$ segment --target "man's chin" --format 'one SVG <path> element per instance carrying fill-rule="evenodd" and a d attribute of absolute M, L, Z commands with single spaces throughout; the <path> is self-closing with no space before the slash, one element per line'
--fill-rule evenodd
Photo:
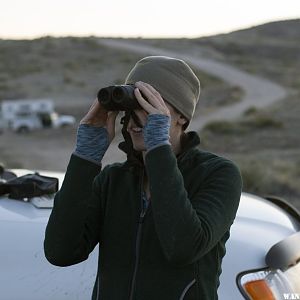
<path fill-rule="evenodd" d="M 146 147 L 143 145 L 137 145 L 133 144 L 133 148 L 134 150 L 139 152 L 144 151 L 146 151 Z"/>

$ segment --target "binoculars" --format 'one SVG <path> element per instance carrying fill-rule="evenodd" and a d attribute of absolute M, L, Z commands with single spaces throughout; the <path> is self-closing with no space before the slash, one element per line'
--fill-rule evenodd
<path fill-rule="evenodd" d="M 115 86 L 110 86 L 100 89 L 97 95 L 97 99 L 104 108 L 109 111 L 131 111 L 135 109 L 142 109 L 136 98 L 134 94 L 135 85 L 113 85 Z"/>

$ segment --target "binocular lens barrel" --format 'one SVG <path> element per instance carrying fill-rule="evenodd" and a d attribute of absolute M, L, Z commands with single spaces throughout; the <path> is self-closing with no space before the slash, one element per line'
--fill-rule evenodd
<path fill-rule="evenodd" d="M 113 101 L 117 103 L 121 103 L 126 96 L 128 97 L 128 93 L 127 89 L 122 88 L 124 87 L 118 86 L 113 89 L 112 94 Z"/>
<path fill-rule="evenodd" d="M 134 94 L 134 85 L 116 85 L 114 86 L 110 86 L 100 89 L 97 95 L 98 100 L 105 109 L 109 111 L 117 111 L 115 110 L 123 111 L 132 110 L 141 108 Z"/>
<path fill-rule="evenodd" d="M 102 88 L 98 93 L 97 97 L 99 102 L 101 98 L 101 103 L 104 104 L 109 103 L 111 100 L 111 91 L 110 93 L 109 88 Z"/>

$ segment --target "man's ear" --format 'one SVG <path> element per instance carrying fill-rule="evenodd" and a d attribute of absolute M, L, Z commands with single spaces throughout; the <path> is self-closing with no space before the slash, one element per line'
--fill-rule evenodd
<path fill-rule="evenodd" d="M 183 126 L 183 125 L 187 123 L 189 121 L 182 115 L 180 115 L 178 119 L 178 123 Z"/>

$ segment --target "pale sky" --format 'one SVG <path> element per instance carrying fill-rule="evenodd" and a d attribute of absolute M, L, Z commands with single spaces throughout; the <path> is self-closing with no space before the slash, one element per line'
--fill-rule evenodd
<path fill-rule="evenodd" d="M 127 2 L 119 0 L 80 0 L 0 0 L 0 38 L 18 39 L 23 38 L 34 38 L 47 35 L 56 36 L 87 36 L 92 35 L 104 37 L 197 37 L 228 32 L 272 21 L 296 18 L 300 18 L 300 0 L 251 0 L 247 1 L 239 0 L 208 0 L 204 1 L 198 0 L 147 0 L 132 0 Z"/>

